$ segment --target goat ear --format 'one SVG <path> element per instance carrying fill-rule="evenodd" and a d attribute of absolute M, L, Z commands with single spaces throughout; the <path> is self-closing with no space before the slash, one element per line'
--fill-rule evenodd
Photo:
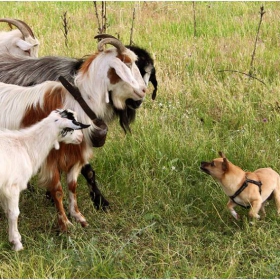
<path fill-rule="evenodd" d="M 110 67 L 114 68 L 118 76 L 125 82 L 126 82 L 135 88 L 136 87 L 137 89 L 139 85 L 133 76 L 131 71 L 133 71 L 127 67 L 120 59 L 116 58 L 115 58 L 111 60 L 109 64 Z"/>
<path fill-rule="evenodd" d="M 90 124 L 84 124 L 80 122 L 75 121 L 71 121 L 68 126 L 70 128 L 75 130 L 79 130 L 87 128 L 91 126 Z"/>
<path fill-rule="evenodd" d="M 26 51 L 30 50 L 33 46 L 33 45 L 21 39 L 19 39 L 16 43 L 16 44 L 21 50 Z"/>
<path fill-rule="evenodd" d="M 75 130 L 78 130 L 87 128 L 91 126 L 90 124 L 84 124 L 80 122 L 76 122 L 74 123 L 80 127 Z"/>

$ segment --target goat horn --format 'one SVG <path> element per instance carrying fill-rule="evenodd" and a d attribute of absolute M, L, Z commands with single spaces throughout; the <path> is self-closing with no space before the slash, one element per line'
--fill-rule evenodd
<path fill-rule="evenodd" d="M 119 39 L 113 36 L 114 35 L 107 34 L 103 33 L 105 34 L 99 34 L 94 37 L 94 39 L 99 39 L 100 40 L 106 38 L 113 38 L 118 40 Z"/>
<path fill-rule="evenodd" d="M 110 44 L 117 48 L 117 51 L 118 49 L 119 53 L 123 53 L 126 49 L 125 47 L 118 39 L 114 38 L 105 38 L 103 39 L 99 42 L 97 47 L 99 52 L 103 52 L 104 48 L 103 48 L 105 44 Z"/>
<path fill-rule="evenodd" d="M 0 22 L 6 22 L 15 26 L 20 30 L 24 38 L 31 36 L 35 39 L 34 33 L 33 32 L 29 26 L 24 22 L 20 20 L 8 18 L 2 18 L 1 17 Z"/>

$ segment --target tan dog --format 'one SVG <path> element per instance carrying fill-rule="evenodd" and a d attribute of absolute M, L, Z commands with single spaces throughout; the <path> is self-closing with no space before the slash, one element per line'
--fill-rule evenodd
<path fill-rule="evenodd" d="M 279 174 L 270 168 L 262 168 L 252 172 L 246 172 L 237 166 L 236 166 L 229 161 L 222 152 L 218 152 L 221 158 L 217 158 L 210 162 L 201 162 L 200 169 L 214 178 L 221 184 L 226 195 L 230 197 L 227 206 L 234 218 L 239 219 L 238 215 L 233 208 L 237 205 L 250 208 L 249 216 L 255 218 L 260 218 L 259 213 L 260 209 L 265 217 L 265 211 L 264 206 L 266 200 L 271 198 L 272 194 L 273 194 L 276 204 L 278 214 L 280 214 L 280 178 Z"/>

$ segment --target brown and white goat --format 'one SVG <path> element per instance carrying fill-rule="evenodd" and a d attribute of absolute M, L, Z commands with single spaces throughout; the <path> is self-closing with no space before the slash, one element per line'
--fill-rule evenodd
<path fill-rule="evenodd" d="M 60 150 L 52 150 L 42 166 L 39 175 L 39 182 L 49 190 L 57 208 L 59 226 L 62 231 L 66 231 L 70 223 L 65 213 L 62 201 L 63 199 L 63 193 L 60 178 L 60 173 L 65 172 L 67 176 L 67 181 L 69 192 L 69 207 L 70 215 L 83 226 L 87 226 L 87 221 L 79 211 L 76 198 L 77 178 L 83 165 L 89 161 L 93 153 L 91 136 L 97 128 L 83 110 L 79 104 L 59 82 L 48 81 L 41 84 L 30 87 L 24 87 L 8 84 L 0 83 L 0 127 L 4 127 L 12 129 L 29 126 L 45 117 L 55 108 L 68 108 L 76 112 L 83 123 L 92 123 L 91 127 L 83 132 L 84 136 L 83 142 L 79 145 L 64 145 L 62 142 Z M 97 117 L 106 122 L 110 122 L 113 119 L 115 110 L 121 110 L 136 103 L 138 108 L 145 97 L 146 86 L 142 77 L 135 63 L 137 57 L 134 53 L 123 46 L 120 41 L 113 39 L 104 39 L 98 43 L 98 52 L 91 56 L 85 61 L 75 77 L 74 82 L 75 86 L 79 89 L 83 98 Z M 105 44 L 111 44 L 117 47 L 106 50 L 103 50 Z"/>

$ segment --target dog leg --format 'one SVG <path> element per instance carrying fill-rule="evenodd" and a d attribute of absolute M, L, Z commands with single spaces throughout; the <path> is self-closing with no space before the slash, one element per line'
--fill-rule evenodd
<path fill-rule="evenodd" d="M 280 215 L 280 191 L 278 188 L 274 190 L 273 193 L 274 198 L 277 210 L 278 215 Z"/>
<path fill-rule="evenodd" d="M 229 200 L 227 204 L 227 207 L 230 212 L 235 219 L 237 220 L 241 219 L 240 218 L 238 214 L 234 209 L 234 207 L 238 204 L 236 204 L 231 200 Z"/>
<path fill-rule="evenodd" d="M 260 210 L 262 213 L 262 218 L 265 218 L 266 214 L 265 208 L 266 204 L 266 202 L 264 202 L 264 204 L 263 202 Z"/>
<path fill-rule="evenodd" d="M 262 207 L 262 203 L 261 199 L 259 200 L 254 200 L 251 204 L 251 210 L 249 212 L 249 216 L 253 218 L 259 219 L 260 217 L 260 215 L 258 213 Z"/>

